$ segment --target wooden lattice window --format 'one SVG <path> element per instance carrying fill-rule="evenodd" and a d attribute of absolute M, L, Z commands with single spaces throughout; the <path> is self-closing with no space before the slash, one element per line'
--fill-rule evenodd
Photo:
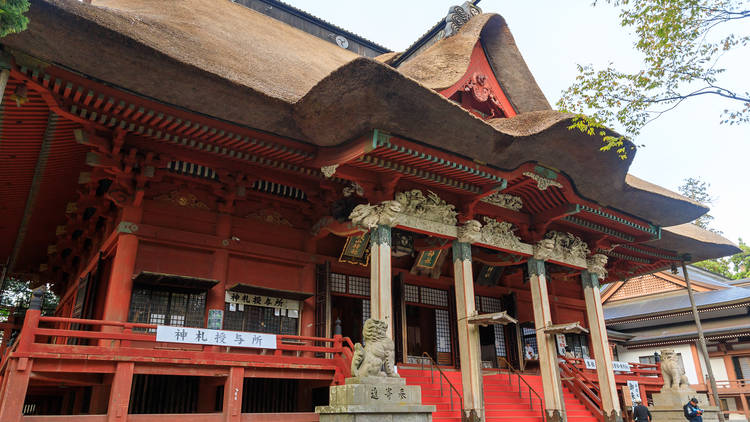
<path fill-rule="evenodd" d="M 332 293 L 337 293 L 354 295 L 356 296 L 369 298 L 370 294 L 370 282 L 369 278 L 365 277 L 341 274 L 337 273 L 331 273 L 329 278 L 330 284 L 330 289 Z"/>
<path fill-rule="evenodd" d="M 246 305 L 240 306 L 226 302 L 224 322 L 223 328 L 227 330 L 265 333 L 289 335 L 298 335 L 298 318 L 290 317 L 286 315 L 281 315 L 283 310 L 276 308 Z"/>
<path fill-rule="evenodd" d="M 501 299 L 485 296 L 475 296 L 475 305 L 478 312 L 483 314 L 501 312 L 503 309 L 503 305 Z M 500 325 L 494 325 L 492 328 L 494 332 L 495 342 L 496 356 L 507 356 L 505 333 L 504 327 Z"/>
<path fill-rule="evenodd" d="M 443 308 L 448 308 L 448 291 L 446 290 L 432 288 L 428 287 L 406 284 L 404 292 L 405 300 L 407 302 L 435 306 Z"/>
<path fill-rule="evenodd" d="M 136 286 L 132 292 L 129 316 L 129 322 L 192 327 L 203 327 L 204 323 L 206 292 L 182 292 L 146 286 Z"/>

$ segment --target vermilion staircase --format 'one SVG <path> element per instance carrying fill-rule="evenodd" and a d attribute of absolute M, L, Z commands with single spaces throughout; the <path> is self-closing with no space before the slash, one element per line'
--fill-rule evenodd
<path fill-rule="evenodd" d="M 508 374 L 484 374 L 484 390 L 486 413 L 486 422 L 509 422 L 513 421 L 532 422 L 543 422 L 542 413 L 542 404 L 537 396 L 531 392 L 531 402 L 527 388 L 522 382 L 520 395 L 515 374 L 509 379 Z M 433 422 L 461 422 L 460 404 L 456 395 L 435 369 L 431 378 L 430 370 L 399 368 L 399 374 L 406 379 L 407 385 L 420 385 L 422 392 L 422 403 L 428 405 L 436 405 L 436 411 L 433 415 Z M 598 422 L 597 418 L 589 411 L 583 405 L 568 389 L 564 387 L 564 394 L 567 414 L 569 422 Z M 524 380 L 541 396 L 543 391 L 541 377 L 523 375 Z M 460 393 L 461 391 L 461 375 L 459 371 L 444 371 L 445 376 Z M 453 410 L 451 410 L 451 398 L 453 402 Z M 441 393 L 441 379 L 443 384 Z"/>

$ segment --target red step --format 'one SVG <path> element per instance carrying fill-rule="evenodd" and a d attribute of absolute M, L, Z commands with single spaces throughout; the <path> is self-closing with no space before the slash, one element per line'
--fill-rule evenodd
<path fill-rule="evenodd" d="M 530 404 L 527 384 L 521 383 L 522 394 L 518 393 L 518 379 L 513 375 L 509 384 L 507 374 L 484 375 L 483 382 L 485 401 L 485 418 L 487 422 L 544 422 L 541 414 L 543 404 L 537 396 L 532 393 L 532 399 Z M 436 405 L 436 410 L 433 414 L 433 422 L 461 422 L 461 416 L 459 399 L 436 370 L 430 375 L 429 369 L 399 368 L 399 374 L 406 379 L 407 385 L 420 385 L 422 392 L 422 403 L 426 405 Z M 563 393 L 566 406 L 566 413 L 570 422 L 598 422 L 595 416 L 565 387 Z M 541 376 L 523 375 L 524 380 L 543 398 Z M 448 370 L 443 373 L 460 393 L 462 388 L 460 371 Z M 451 409 L 451 395 L 453 399 L 453 409 Z M 441 396 L 441 382 L 443 383 Z"/>

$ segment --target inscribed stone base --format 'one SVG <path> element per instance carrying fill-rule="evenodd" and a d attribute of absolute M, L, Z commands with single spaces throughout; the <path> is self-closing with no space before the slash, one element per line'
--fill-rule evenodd
<path fill-rule="evenodd" d="M 699 407 L 704 410 L 703 417 L 704 422 L 713 422 L 718 421 L 718 407 L 708 405 L 709 402 L 706 394 L 697 394 L 694 390 L 688 389 L 667 389 L 663 388 L 660 393 L 653 394 L 654 406 L 649 408 L 655 421 L 666 422 L 685 422 L 683 407 L 693 396 L 699 400 Z"/>
<path fill-rule="evenodd" d="M 320 416 L 320 422 L 430 422 L 436 406 L 426 406 L 421 404 L 421 386 L 407 386 L 403 378 L 375 377 L 356 377 L 347 379 L 345 385 L 329 387 L 329 406 L 318 406 L 315 410 Z"/>

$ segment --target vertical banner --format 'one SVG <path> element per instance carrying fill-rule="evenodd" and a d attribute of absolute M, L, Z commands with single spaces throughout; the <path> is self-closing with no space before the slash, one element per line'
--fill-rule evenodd
<path fill-rule="evenodd" d="M 634 380 L 629 380 L 628 379 L 627 384 L 630 394 L 630 396 L 632 403 L 636 403 L 640 401 L 641 401 L 641 395 L 638 382 Z"/>
<path fill-rule="evenodd" d="M 565 354 L 567 344 L 566 341 L 565 334 L 556 334 L 556 342 L 559 355 L 564 356 Z"/>

